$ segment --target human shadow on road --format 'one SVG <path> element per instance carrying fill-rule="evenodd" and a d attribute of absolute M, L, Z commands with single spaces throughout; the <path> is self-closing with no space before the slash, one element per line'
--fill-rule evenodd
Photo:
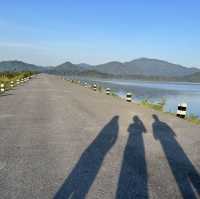
<path fill-rule="evenodd" d="M 174 131 L 172 129 L 167 123 L 160 121 L 157 115 L 153 115 L 154 121 L 154 123 L 152 124 L 154 136 L 155 140 L 159 140 L 164 152 L 170 167 L 183 198 L 192 199 L 198 198 L 200 196 L 200 177 L 197 171 L 192 163 L 176 139 L 176 135 Z M 196 195 L 195 194 L 196 191 Z"/>
<path fill-rule="evenodd" d="M 94 140 L 87 148 L 83 153 L 75 166 L 72 171 L 63 184 L 54 197 L 54 199 L 82 199 L 86 198 L 86 194 L 88 193 L 90 188 L 96 177 L 104 159 L 104 158 L 109 151 L 115 143 L 117 139 L 118 135 L 119 127 L 118 122 L 119 116 L 115 116 L 107 123 Z"/>
<path fill-rule="evenodd" d="M 146 199 L 148 198 L 148 194 L 147 179 L 148 181 L 147 167 L 145 157 L 145 149 L 143 137 L 143 134 L 146 133 L 146 129 L 143 123 L 138 116 L 134 116 L 133 119 L 133 123 L 129 126 L 128 130 L 129 134 L 128 140 L 125 148 L 123 156 L 123 160 L 119 178 L 117 191 L 116 194 L 116 199 L 131 199 L 135 198 Z"/>

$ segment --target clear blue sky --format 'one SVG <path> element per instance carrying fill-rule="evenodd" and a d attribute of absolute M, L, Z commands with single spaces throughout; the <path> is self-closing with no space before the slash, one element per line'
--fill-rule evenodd
<path fill-rule="evenodd" d="M 69 1 L 31 0 L 0 0 L 0 60 L 17 59 L 32 63 L 44 65 L 54 65 L 59 64 L 68 60 L 74 63 L 86 62 L 92 64 L 102 63 L 113 60 L 126 61 L 141 57 L 157 58 L 188 66 L 200 67 L 200 0 L 136 0 L 118 0 L 82 0 L 78 1 L 74 0 Z"/>

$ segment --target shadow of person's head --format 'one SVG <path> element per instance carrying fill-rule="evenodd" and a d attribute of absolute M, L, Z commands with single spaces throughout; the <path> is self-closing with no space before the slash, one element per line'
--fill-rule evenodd
<path fill-rule="evenodd" d="M 132 133 L 133 131 L 135 134 L 136 130 L 138 133 L 138 131 L 142 132 L 146 132 L 146 129 L 142 121 L 138 116 L 134 116 L 133 119 L 133 123 L 131 124 L 130 125 L 128 129 L 128 131 Z"/>
<path fill-rule="evenodd" d="M 163 139 L 168 138 L 168 139 L 174 136 L 176 136 L 176 135 L 172 128 L 165 122 L 160 120 L 158 116 L 154 114 L 152 116 L 154 120 L 154 123 L 152 124 L 153 128 L 153 133 L 155 138 L 157 139 L 160 138 L 158 139 Z"/>
<path fill-rule="evenodd" d="M 98 135 L 95 139 L 94 141 L 96 144 L 104 146 L 103 148 L 102 146 L 103 151 L 104 149 L 106 150 L 112 146 L 116 141 L 118 136 L 119 126 L 119 116 L 114 116 L 102 129 Z"/>
<path fill-rule="evenodd" d="M 177 184 L 182 195 L 182 198 L 192 198 L 196 199 L 197 198 L 195 192 L 200 194 L 200 177 L 198 172 L 192 162 L 189 158 L 185 152 L 183 147 L 180 144 L 176 138 L 176 134 L 173 128 L 173 126 L 171 126 L 166 122 L 169 120 L 161 121 L 159 120 L 158 116 L 154 115 L 151 116 L 155 119 L 155 120 L 153 124 L 152 125 L 154 138 L 160 141 L 161 146 L 164 152 L 166 158 L 169 164 L 171 170 L 175 178 Z"/>
<path fill-rule="evenodd" d="M 116 122 L 118 122 L 119 118 L 118 114 L 117 116 L 114 116 L 111 121 Z"/>
<path fill-rule="evenodd" d="M 115 116 L 110 120 L 111 121 L 107 123 L 102 130 L 104 133 L 106 131 L 111 132 L 115 132 L 116 134 L 116 128 L 117 130 L 119 126 L 118 121 L 119 123 L 119 116 Z"/>
<path fill-rule="evenodd" d="M 152 116 L 155 121 L 155 122 L 159 122 L 160 121 L 157 115 L 153 114 Z"/>
<path fill-rule="evenodd" d="M 133 122 L 137 123 L 141 122 L 141 121 L 138 116 L 134 116 L 133 118 Z"/>

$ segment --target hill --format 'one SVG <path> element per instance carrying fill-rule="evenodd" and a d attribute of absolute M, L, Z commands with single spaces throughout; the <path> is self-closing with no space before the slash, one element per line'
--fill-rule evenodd
<path fill-rule="evenodd" d="M 109 74 L 118 75 L 124 75 L 128 74 L 128 71 L 126 69 L 124 64 L 120 62 L 114 61 L 113 62 L 109 62 L 104 64 L 98 65 L 97 64 L 94 68 L 94 70 L 105 73 Z"/>
<path fill-rule="evenodd" d="M 70 62 L 66 62 L 62 64 L 55 67 L 53 67 L 49 70 L 45 71 L 48 73 L 62 75 L 74 75 L 79 73 L 85 69 L 77 65 L 73 64 Z"/>
<path fill-rule="evenodd" d="M 200 69 L 194 68 L 189 68 L 179 65 L 160 60 L 144 58 L 140 58 L 142 59 L 137 59 L 132 61 L 123 63 L 115 61 L 99 65 L 91 65 L 83 63 L 79 64 L 74 64 L 68 61 L 64 63 L 57 66 L 47 67 L 43 67 L 31 64 L 26 63 L 21 61 L 6 61 L 0 62 L 0 72 L 7 71 L 30 71 L 61 75 L 71 75 L 88 76 L 106 78 L 112 78 L 135 79 L 139 79 L 161 81 L 163 80 L 168 81 L 185 81 L 200 82 Z"/>
<path fill-rule="evenodd" d="M 94 66 L 86 63 L 85 63 L 76 64 L 82 68 L 89 70 L 91 70 L 95 67 Z"/>
<path fill-rule="evenodd" d="M 42 67 L 31 64 L 26 63 L 21 61 L 13 60 L 15 61 L 4 61 L 0 62 L 0 72 L 9 71 L 9 72 L 13 72 L 28 71 L 41 72 L 48 69 L 43 67 Z"/>
<path fill-rule="evenodd" d="M 199 69 L 193 68 L 188 68 L 180 65 L 174 64 L 164 61 L 155 59 L 141 58 L 142 59 L 138 59 L 128 62 L 121 63 L 119 62 L 111 62 L 104 64 L 95 66 L 95 70 L 96 70 L 100 72 L 117 75 L 135 75 L 154 76 L 163 76 L 167 77 L 180 76 L 190 75 L 196 72 L 200 71 Z"/>
<path fill-rule="evenodd" d="M 195 73 L 191 75 L 185 76 L 181 78 L 181 81 L 192 82 L 200 82 L 200 72 L 196 72 L 198 73 Z"/>
<path fill-rule="evenodd" d="M 85 70 L 76 74 L 77 76 L 86 77 L 103 78 L 117 78 L 117 76 L 110 74 L 99 72 L 95 70 L 92 70 L 88 69 L 90 70 Z"/>

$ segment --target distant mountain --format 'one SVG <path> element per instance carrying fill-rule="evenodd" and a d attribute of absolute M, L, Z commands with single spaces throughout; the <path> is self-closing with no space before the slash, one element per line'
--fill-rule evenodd
<path fill-rule="evenodd" d="M 196 72 L 198 73 L 194 73 L 194 74 L 182 77 L 181 76 L 181 81 L 190 82 L 200 82 L 200 72 Z"/>
<path fill-rule="evenodd" d="M 12 71 L 10 72 L 14 71 L 18 72 L 19 71 L 33 71 L 40 72 L 44 71 L 44 67 L 37 66 L 32 64 L 25 63 L 21 61 L 13 60 L 15 61 L 4 61 L 0 62 L 0 72 L 7 71 Z"/>
<path fill-rule="evenodd" d="M 114 61 L 113 62 L 109 62 L 104 64 L 94 66 L 96 67 L 93 69 L 99 72 L 111 74 L 118 75 L 124 75 L 128 74 L 128 72 L 124 64 L 120 62 Z"/>
<path fill-rule="evenodd" d="M 83 68 L 77 65 L 73 64 L 70 62 L 66 62 L 62 64 L 55 67 L 52 67 L 51 70 L 47 71 L 48 72 L 53 74 L 66 75 L 71 75 L 76 74 L 84 70 Z"/>
<path fill-rule="evenodd" d="M 86 63 L 79 63 L 81 64 L 76 64 L 79 66 L 84 69 L 85 69 L 89 70 L 94 68 L 95 67 L 91 65 Z"/>
<path fill-rule="evenodd" d="M 107 74 L 124 75 L 135 75 L 156 76 L 167 76 L 165 77 L 182 76 L 189 75 L 194 73 L 200 71 L 199 69 L 193 68 L 188 68 L 180 65 L 174 64 L 168 62 L 155 59 L 141 58 L 142 59 L 138 59 L 128 62 L 120 63 L 122 62 L 111 62 L 104 64 L 95 66 L 95 70 L 96 70 L 100 72 L 109 73 Z"/>
<path fill-rule="evenodd" d="M 113 77 L 117 78 L 132 79 L 137 79 L 135 78 L 141 79 L 154 80 L 179 81 L 195 81 L 200 81 L 199 77 L 200 69 L 194 68 L 188 68 L 180 65 L 174 64 L 168 62 L 155 59 L 142 58 L 138 59 L 132 61 L 123 63 L 115 61 L 99 65 L 91 65 L 83 63 L 79 64 L 73 64 L 70 62 L 66 62 L 62 64 L 57 66 L 47 67 L 43 67 L 31 64 L 26 63 L 21 61 L 6 61 L 0 62 L 0 72 L 7 71 L 23 71 L 27 70 L 31 71 L 42 72 L 51 74 L 64 75 L 74 75 L 93 76 L 109 78 Z"/>
<path fill-rule="evenodd" d="M 114 78 L 117 76 L 109 74 L 96 71 L 97 70 L 85 70 L 83 71 L 82 71 L 76 74 L 78 76 L 87 77 L 102 78 Z"/>
<path fill-rule="evenodd" d="M 54 74 L 65 75 L 69 74 L 78 73 L 84 70 L 83 68 L 77 65 L 75 65 L 70 62 L 66 62 L 60 65 L 52 67 L 43 67 L 31 64 L 26 63 L 21 61 L 13 60 L 15 61 L 4 61 L 0 62 L 0 72 L 7 71 L 17 71 L 15 72 L 22 71 L 32 71 L 49 73 Z"/>

